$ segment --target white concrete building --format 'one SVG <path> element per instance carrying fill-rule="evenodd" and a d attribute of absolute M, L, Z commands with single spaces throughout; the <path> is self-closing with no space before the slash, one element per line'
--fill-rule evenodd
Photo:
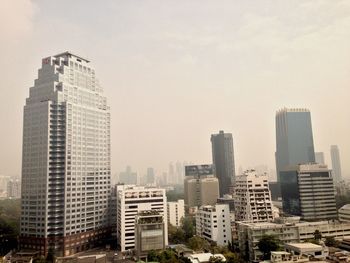
<path fill-rule="evenodd" d="M 7 197 L 10 198 L 20 198 L 21 196 L 21 182 L 17 179 L 15 180 L 11 179 L 11 180 L 7 182 Z"/>
<path fill-rule="evenodd" d="M 268 181 L 268 177 L 266 174 L 258 175 L 253 169 L 248 171 L 244 172 L 244 174 L 236 177 L 235 187 L 234 188 L 235 210 L 235 220 L 238 221 L 263 222 L 271 221 L 274 219 L 273 214 L 273 210 L 271 198 L 271 194 L 269 188 Z"/>
<path fill-rule="evenodd" d="M 53 249 L 58 256 L 67 256 L 86 249 L 108 236 L 108 201 L 110 189 L 110 114 L 108 105 L 101 86 L 96 78 L 95 71 L 89 60 L 65 51 L 64 53 L 44 58 L 36 79 L 24 106 L 23 130 L 22 169 L 22 189 L 20 235 L 20 243 L 21 249 L 38 251 L 42 254 L 46 254 L 49 248 Z"/>
<path fill-rule="evenodd" d="M 175 202 L 168 202 L 167 205 L 167 209 L 168 223 L 176 227 L 180 227 L 181 225 L 181 219 L 184 218 L 185 214 L 184 200 L 182 199 L 179 200 Z"/>
<path fill-rule="evenodd" d="M 167 221 L 167 206 L 165 189 L 155 188 L 148 188 L 140 186 L 124 185 L 117 185 L 117 223 L 117 241 L 121 251 L 125 251 L 135 248 L 135 225 L 136 215 L 141 212 L 148 211 L 156 211 L 164 217 L 164 233 L 166 238 L 165 245 L 168 245 Z"/>
<path fill-rule="evenodd" d="M 291 253 L 295 255 L 307 255 L 317 259 L 324 260 L 329 254 L 329 252 L 328 247 L 311 243 L 310 242 L 307 242 L 303 243 L 289 243 L 284 246 L 286 251 Z"/>
<path fill-rule="evenodd" d="M 347 204 L 343 206 L 338 210 L 338 216 L 340 221 L 343 222 L 350 222 L 350 204 Z"/>
<path fill-rule="evenodd" d="M 212 241 L 217 243 L 217 245 L 224 246 L 228 245 L 228 242 L 231 242 L 231 227 L 230 216 L 229 205 L 225 204 L 217 204 L 213 206 L 203 206 L 199 208 L 196 214 L 196 234 L 208 240 L 208 241 Z"/>
<path fill-rule="evenodd" d="M 255 260 L 262 254 L 258 249 L 257 245 L 262 236 L 267 235 L 273 235 L 283 243 L 297 243 L 314 238 L 314 231 L 319 230 L 323 238 L 330 237 L 335 237 L 335 239 L 340 240 L 346 238 L 350 238 L 350 223 L 341 223 L 334 221 L 304 222 L 295 222 L 295 216 L 290 223 L 287 219 L 284 223 L 260 222 L 258 223 L 240 222 L 237 223 L 237 231 L 240 251 L 243 253 L 248 252 L 249 260 Z"/>

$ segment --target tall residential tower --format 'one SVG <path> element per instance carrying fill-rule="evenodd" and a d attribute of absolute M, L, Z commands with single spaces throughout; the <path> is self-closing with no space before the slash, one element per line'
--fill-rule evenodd
<path fill-rule="evenodd" d="M 20 245 L 22 249 L 30 249 L 38 251 L 42 254 L 46 254 L 50 248 L 58 255 L 70 255 L 88 248 L 106 236 L 108 232 L 108 217 L 107 212 L 110 187 L 110 115 L 106 98 L 95 76 L 95 71 L 88 60 L 68 52 L 44 58 L 33 87 L 30 88 L 30 94 L 24 107 L 23 134 L 21 218 L 20 227 Z"/>
<path fill-rule="evenodd" d="M 277 178 L 280 182 L 280 172 L 290 166 L 306 163 L 310 163 L 315 162 L 315 157 L 313 137 L 310 111 L 306 109 L 289 109 L 285 108 L 278 111 L 276 115 L 276 158 Z"/>
<path fill-rule="evenodd" d="M 235 167 L 234 158 L 233 139 L 231 133 L 224 133 L 224 131 L 219 131 L 219 134 L 215 134 L 211 135 L 212 150 L 212 154 L 213 162 L 215 169 L 215 173 L 219 181 L 219 185 L 220 197 L 224 196 L 225 194 L 229 194 L 230 188 L 233 184 L 235 180 Z"/>

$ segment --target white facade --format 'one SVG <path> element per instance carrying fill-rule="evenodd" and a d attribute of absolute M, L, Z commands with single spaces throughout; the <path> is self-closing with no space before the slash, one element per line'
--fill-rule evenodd
<path fill-rule="evenodd" d="M 175 202 L 168 202 L 167 205 L 167 209 L 168 223 L 176 227 L 180 227 L 181 225 L 181 219 L 184 218 L 185 214 L 184 201 L 185 200 L 181 199 Z"/>
<path fill-rule="evenodd" d="M 106 99 L 95 75 L 95 71 L 88 60 L 68 52 L 44 58 L 33 87 L 30 88 L 30 94 L 24 107 L 23 130 L 22 179 L 21 244 L 21 248 L 38 250 L 42 253 L 49 247 L 53 248 L 58 255 L 69 255 L 86 248 L 92 244 L 92 239 L 96 240 L 108 225 L 107 211 L 110 188 L 110 114 Z M 42 241 L 33 240 L 33 236 Z M 73 241 L 77 237 L 81 242 Z"/>
<path fill-rule="evenodd" d="M 17 179 L 15 180 L 11 179 L 11 180 L 7 182 L 7 197 L 10 198 L 20 198 L 21 196 L 21 182 Z"/>
<path fill-rule="evenodd" d="M 200 207 L 196 214 L 196 234 L 210 241 L 213 241 L 217 243 L 217 245 L 223 246 L 227 246 L 229 241 L 231 243 L 231 225 L 230 216 L 229 205 L 225 204 L 217 204 L 213 206 L 204 206 Z"/>
<path fill-rule="evenodd" d="M 234 189 L 235 207 L 235 220 L 240 221 L 261 222 L 272 221 L 274 218 L 271 196 L 268 183 L 268 176 L 265 174 L 259 175 L 253 170 L 249 170 L 251 171 L 246 171 L 243 175 L 237 176 Z"/>
<path fill-rule="evenodd" d="M 339 220 L 342 222 L 350 222 L 350 204 L 345 204 L 347 205 L 342 206 L 338 211 Z"/>
<path fill-rule="evenodd" d="M 117 185 L 117 240 L 121 251 L 125 251 L 135 248 L 135 221 L 137 213 L 144 211 L 158 211 L 164 218 L 165 245 L 168 244 L 167 221 L 167 206 L 165 189 L 155 188 L 148 188 L 139 186 L 125 185 Z"/>
<path fill-rule="evenodd" d="M 248 252 L 249 260 L 254 260 L 262 254 L 258 249 L 257 245 L 262 236 L 267 235 L 273 235 L 283 243 L 298 243 L 314 238 L 314 231 L 319 230 L 323 238 L 330 237 L 335 237 L 337 240 L 346 238 L 350 238 L 350 223 L 342 223 L 331 221 L 307 222 L 296 222 L 294 221 L 288 222 L 282 223 L 278 223 L 264 222 L 254 223 L 238 222 L 237 227 L 238 238 L 240 251 L 243 253 Z"/>
<path fill-rule="evenodd" d="M 330 149 L 332 165 L 332 171 L 333 179 L 335 182 L 339 182 L 342 180 L 342 176 L 341 165 L 339 149 L 337 145 L 332 145 Z"/>

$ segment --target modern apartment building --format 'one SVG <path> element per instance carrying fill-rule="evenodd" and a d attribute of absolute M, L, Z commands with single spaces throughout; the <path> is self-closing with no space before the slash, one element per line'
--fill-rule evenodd
<path fill-rule="evenodd" d="M 277 175 L 277 181 L 280 182 L 280 172 L 290 166 L 305 163 L 315 162 L 315 155 L 313 137 L 310 111 L 306 109 L 289 109 L 285 108 L 280 110 L 276 113 L 276 154 L 275 152 Z"/>
<path fill-rule="evenodd" d="M 110 114 L 106 98 L 103 94 L 103 90 L 96 78 L 95 71 L 89 60 L 68 52 L 56 55 L 44 58 L 36 79 L 24 106 L 23 131 L 21 217 L 20 228 L 20 248 L 25 249 L 30 249 L 38 251 L 42 254 L 46 254 L 49 249 L 53 249 L 57 255 L 64 256 L 70 255 L 88 248 L 108 236 L 108 201 L 110 189 Z"/>
<path fill-rule="evenodd" d="M 166 237 L 165 244 L 166 246 L 168 244 L 167 223 L 167 205 L 165 189 L 155 188 L 148 188 L 140 186 L 122 185 L 117 185 L 117 235 L 118 248 L 119 247 L 121 251 L 126 251 L 131 249 L 135 249 L 135 224 L 136 216 L 141 212 L 153 211 L 158 213 L 163 216 L 165 226 L 164 227 L 164 232 Z"/>
<path fill-rule="evenodd" d="M 235 211 L 235 220 L 238 221 L 263 222 L 271 221 L 274 219 L 273 214 L 273 210 L 270 190 L 269 189 L 268 178 L 267 174 L 257 174 L 255 170 L 249 170 L 238 176 L 237 175 L 234 189 Z"/>
<path fill-rule="evenodd" d="M 332 165 L 332 173 L 334 181 L 335 182 L 339 182 L 342 180 L 342 176 L 341 165 L 339 149 L 337 145 L 332 145 L 330 149 Z"/>
<path fill-rule="evenodd" d="M 168 224 L 170 224 L 176 227 L 180 227 L 182 218 L 184 218 L 185 214 L 185 208 L 184 201 L 185 200 L 181 199 L 180 200 L 172 202 L 167 202 L 167 210 Z"/>
<path fill-rule="evenodd" d="M 186 166 L 185 169 L 184 191 L 186 208 L 190 211 L 197 207 L 204 205 L 214 205 L 219 197 L 219 184 L 218 180 L 214 175 L 214 170 L 212 165 L 192 165 L 190 166 Z"/>
<path fill-rule="evenodd" d="M 295 166 L 281 172 L 280 175 L 281 190 L 283 203 L 283 211 L 287 214 L 301 216 L 303 220 L 324 220 L 337 219 L 337 213 L 335 199 L 335 190 L 332 177 L 331 172 L 326 165 L 311 163 L 313 164 L 303 164 Z"/>
<path fill-rule="evenodd" d="M 224 133 L 224 131 L 218 131 L 220 133 L 211 135 L 212 150 L 212 154 L 213 162 L 215 169 L 215 174 L 219 181 L 220 198 L 226 194 L 230 194 L 230 187 L 234 184 L 235 178 L 235 168 L 234 157 L 233 138 L 231 133 Z"/>
<path fill-rule="evenodd" d="M 274 235 L 282 244 L 287 243 L 303 242 L 310 239 L 314 238 L 314 233 L 317 229 L 321 233 L 323 238 L 330 237 L 335 237 L 335 239 L 340 240 L 346 238 L 350 238 L 350 223 L 340 223 L 336 221 L 303 222 L 296 221 L 292 222 L 280 222 L 276 223 L 268 222 L 251 223 L 243 222 L 237 222 L 237 229 L 239 246 L 242 256 L 249 258 L 250 261 L 256 260 L 261 254 L 257 245 L 260 239 L 265 235 Z"/>
<path fill-rule="evenodd" d="M 229 205 L 225 204 L 216 204 L 212 206 L 201 206 L 196 214 L 196 235 L 206 239 L 209 241 L 215 242 L 218 245 L 223 246 L 227 246 L 230 241 L 231 243 L 231 231 L 230 212 Z"/>

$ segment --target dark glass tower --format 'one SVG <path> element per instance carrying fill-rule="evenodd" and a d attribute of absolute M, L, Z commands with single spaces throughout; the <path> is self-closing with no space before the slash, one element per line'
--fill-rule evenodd
<path fill-rule="evenodd" d="M 215 167 L 215 173 L 219 181 L 219 189 L 220 197 L 226 194 L 229 194 L 231 185 L 235 182 L 235 167 L 234 160 L 233 139 L 231 133 L 224 133 L 224 131 L 220 131 L 219 134 L 215 134 L 211 135 L 212 153 L 213 163 Z"/>
<path fill-rule="evenodd" d="M 277 112 L 276 117 L 276 154 L 275 152 L 277 175 L 277 179 L 280 183 L 280 172 L 290 166 L 307 163 L 315 162 L 315 155 L 310 111 L 306 109 L 289 109 L 285 108 Z"/>

